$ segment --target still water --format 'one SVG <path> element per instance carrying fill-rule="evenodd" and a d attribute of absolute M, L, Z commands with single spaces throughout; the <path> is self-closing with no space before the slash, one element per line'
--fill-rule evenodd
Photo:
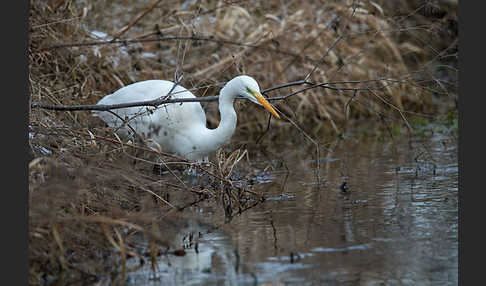
<path fill-rule="evenodd" d="M 253 190 L 263 192 L 268 200 L 234 217 L 228 222 L 209 225 L 195 221 L 188 224 L 180 239 L 187 239 L 189 232 L 195 235 L 190 241 L 198 241 L 197 249 L 188 246 L 186 255 L 161 258 L 156 273 L 148 266 L 127 275 L 127 282 L 133 285 L 458 285 L 458 174 L 457 139 L 449 136 L 434 135 L 429 137 L 411 137 L 383 141 L 373 140 L 367 141 L 341 140 L 321 146 L 318 173 L 315 147 L 308 144 L 291 144 L 273 147 L 253 156 L 251 171 L 257 174 L 258 183 Z M 190 209 L 206 217 L 222 217 L 215 207 L 198 205 Z"/>

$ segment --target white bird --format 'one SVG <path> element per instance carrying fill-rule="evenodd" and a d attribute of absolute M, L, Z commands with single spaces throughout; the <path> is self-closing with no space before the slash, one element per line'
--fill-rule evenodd
<path fill-rule="evenodd" d="M 111 127 L 116 128 L 120 127 L 123 123 L 121 119 L 128 120 L 128 124 L 136 133 L 149 140 L 148 145 L 155 148 L 159 145 L 162 151 L 184 157 L 191 161 L 208 162 L 208 156 L 230 141 L 236 127 L 237 115 L 233 107 L 234 99 L 239 95 L 263 106 L 277 118 L 280 118 L 278 114 L 261 94 L 258 83 L 250 76 L 242 75 L 234 78 L 225 84 L 219 95 L 219 109 L 221 121 L 216 129 L 210 129 L 206 127 L 206 118 L 204 110 L 199 102 L 172 103 L 161 105 L 156 108 L 144 106 L 131 107 L 111 110 L 121 118 L 105 111 L 93 111 L 94 115 L 98 116 Z M 128 85 L 102 98 L 97 104 L 107 105 L 152 100 L 167 95 L 174 86 L 174 82 L 163 80 L 147 80 Z M 178 84 L 171 93 L 171 98 L 195 98 L 194 94 Z M 117 130 L 120 135 L 125 137 L 129 135 L 127 126 Z"/>

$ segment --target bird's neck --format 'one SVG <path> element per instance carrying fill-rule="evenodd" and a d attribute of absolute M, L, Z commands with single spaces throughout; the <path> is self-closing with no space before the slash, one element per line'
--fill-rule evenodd
<path fill-rule="evenodd" d="M 218 148 L 229 142 L 235 130 L 237 122 L 237 115 L 234 109 L 233 102 L 234 104 L 235 95 L 225 93 L 223 88 L 220 93 L 219 98 L 219 110 L 221 119 L 219 124 L 217 128 L 212 130 L 213 135 L 217 142 Z"/>

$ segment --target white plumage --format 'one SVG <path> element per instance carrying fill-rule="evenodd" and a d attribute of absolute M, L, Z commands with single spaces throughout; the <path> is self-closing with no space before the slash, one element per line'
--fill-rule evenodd
<path fill-rule="evenodd" d="M 172 103 L 161 105 L 156 108 L 144 106 L 111 110 L 125 120 L 128 119 L 128 124 L 142 137 L 150 139 L 149 146 L 157 148 L 157 144 L 165 152 L 182 156 L 192 161 L 207 161 L 209 155 L 227 143 L 233 134 L 237 124 L 237 116 L 233 106 L 234 99 L 239 95 L 263 106 L 276 117 L 279 118 L 278 114 L 261 94 L 258 84 L 252 77 L 243 75 L 234 78 L 221 89 L 219 97 L 219 109 L 221 120 L 217 128 L 209 130 L 206 126 L 206 118 L 204 110 L 199 102 Z M 106 105 L 151 100 L 167 95 L 174 85 L 172 81 L 160 80 L 148 80 L 131 84 L 122 88 L 111 94 L 104 97 L 97 103 Z M 93 111 L 94 114 L 102 119 L 112 128 L 118 128 L 122 125 L 122 121 L 111 113 L 104 111 Z M 177 85 L 172 92 L 170 98 L 196 98 L 193 94 L 182 86 Z M 123 127 L 117 130 L 121 136 L 127 137 L 129 128 Z"/>

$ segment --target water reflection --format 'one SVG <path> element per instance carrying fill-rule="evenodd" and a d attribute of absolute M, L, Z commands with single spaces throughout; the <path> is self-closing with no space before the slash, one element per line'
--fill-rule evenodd
<path fill-rule="evenodd" d="M 220 223 L 212 232 L 203 224 L 192 224 L 192 229 L 181 232 L 206 233 L 199 238 L 198 253 L 188 247 L 186 256 L 159 260 L 158 278 L 150 280 L 151 269 L 149 265 L 141 272 L 130 274 L 131 285 L 149 284 L 180 285 L 399 285 L 456 285 L 458 281 L 458 185 L 457 141 L 444 137 L 408 139 L 392 142 L 370 142 L 340 141 L 323 150 L 317 178 L 314 147 L 303 144 L 291 150 L 286 145 L 265 151 L 267 155 L 255 154 L 252 167 L 259 172 L 259 184 L 256 191 L 263 191 L 268 199 L 263 203 L 235 217 L 228 223 Z M 286 167 L 263 172 L 269 162 L 268 157 L 279 158 Z M 205 210 L 200 204 L 199 213 L 223 217 L 214 208 Z"/>
<path fill-rule="evenodd" d="M 193 219 L 179 219 L 169 232 L 175 235 L 169 239 L 169 247 L 174 251 L 157 255 L 153 266 L 150 257 L 150 240 L 141 233 L 131 237 L 128 241 L 132 246 L 136 245 L 135 251 L 142 254 L 146 260 L 143 264 L 135 256 L 127 260 L 126 269 L 137 269 L 127 272 L 125 281 L 127 285 L 236 285 L 238 277 L 237 273 L 239 262 L 239 258 L 229 237 L 212 226 Z M 163 226 L 160 230 L 162 233 L 167 231 L 167 218 L 160 221 Z M 120 273 L 117 278 L 124 279 Z"/>
<path fill-rule="evenodd" d="M 231 235 L 245 264 L 244 271 L 254 273 L 259 282 L 299 283 L 300 285 L 358 283 L 362 285 L 418 285 L 453 285 L 457 284 L 458 250 L 457 223 L 458 210 L 457 203 L 458 183 L 457 144 L 444 137 L 427 140 L 416 139 L 412 145 L 408 139 L 397 142 L 340 142 L 329 153 L 333 159 L 321 160 L 320 172 L 321 180 L 318 188 L 314 174 L 308 171 L 310 164 L 315 163 L 314 154 L 306 149 L 281 152 L 291 172 L 284 185 L 277 180 L 262 187 L 269 197 L 277 197 L 283 192 L 293 199 L 269 201 L 234 219 Z M 339 187 L 346 181 L 347 191 L 343 192 Z"/>

